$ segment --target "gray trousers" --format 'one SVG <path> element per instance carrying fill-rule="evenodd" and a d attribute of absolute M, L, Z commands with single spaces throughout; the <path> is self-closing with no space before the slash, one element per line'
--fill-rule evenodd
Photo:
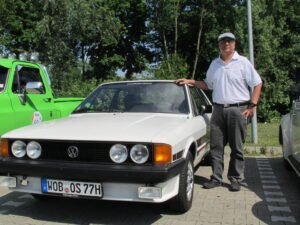
<path fill-rule="evenodd" d="M 246 108 L 248 106 L 232 107 L 224 108 L 221 106 L 215 105 L 212 115 L 211 122 L 211 153 L 212 173 L 211 179 L 222 181 L 223 177 L 222 177 L 224 169 L 224 148 L 228 142 L 231 149 L 230 159 L 228 172 L 227 176 L 230 181 L 241 181 L 244 176 L 244 158 L 243 151 L 244 153 L 243 145 L 245 141 L 246 136 L 247 124 L 247 119 L 241 114 Z"/>

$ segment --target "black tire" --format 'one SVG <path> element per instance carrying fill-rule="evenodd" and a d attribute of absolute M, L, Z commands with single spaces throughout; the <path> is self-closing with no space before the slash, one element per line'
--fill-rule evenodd
<path fill-rule="evenodd" d="M 203 166 L 211 166 L 212 165 L 211 160 L 211 156 L 210 152 L 206 154 L 204 158 L 201 162 L 200 165 Z"/>
<path fill-rule="evenodd" d="M 282 148 L 283 158 L 282 156 L 283 164 L 284 166 L 287 171 L 292 171 L 293 169 L 289 162 L 288 161 L 285 157 L 284 145 L 285 143 L 284 144 L 283 139 L 281 127 L 280 126 L 279 137 L 279 141 L 282 146 Z"/>
<path fill-rule="evenodd" d="M 193 158 L 190 152 L 187 155 L 184 167 L 180 174 L 179 181 L 179 190 L 178 195 L 173 198 L 169 201 L 169 207 L 173 210 L 179 213 L 184 213 L 188 211 L 191 208 L 192 204 L 194 188 L 194 173 L 193 162 Z"/>
<path fill-rule="evenodd" d="M 292 171 L 293 169 L 289 162 L 283 157 L 283 159 L 284 167 L 285 167 L 287 171 Z"/>

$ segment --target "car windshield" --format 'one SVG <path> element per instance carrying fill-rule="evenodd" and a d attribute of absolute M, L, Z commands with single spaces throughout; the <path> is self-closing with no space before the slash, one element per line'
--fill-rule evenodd
<path fill-rule="evenodd" d="M 4 90 L 7 78 L 8 70 L 8 69 L 2 66 L 0 66 L 0 92 L 2 92 Z"/>
<path fill-rule="evenodd" d="M 190 113 L 187 100 L 187 97 L 184 86 L 179 86 L 171 82 L 129 82 L 127 83 L 119 83 L 103 85 L 98 88 L 77 107 L 73 113 L 103 112 L 140 112 L 161 113 L 184 114 Z"/>

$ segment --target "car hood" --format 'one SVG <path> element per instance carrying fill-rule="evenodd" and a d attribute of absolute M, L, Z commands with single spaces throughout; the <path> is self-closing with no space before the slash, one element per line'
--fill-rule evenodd
<path fill-rule="evenodd" d="M 101 141 L 121 141 L 148 142 L 163 140 L 172 132 L 177 132 L 187 121 L 188 115 L 182 115 L 160 114 L 138 113 L 92 113 L 88 114 L 82 114 L 72 115 L 66 118 L 29 126 L 18 129 L 5 134 L 2 138 L 34 139 L 55 140 L 78 140 Z"/>

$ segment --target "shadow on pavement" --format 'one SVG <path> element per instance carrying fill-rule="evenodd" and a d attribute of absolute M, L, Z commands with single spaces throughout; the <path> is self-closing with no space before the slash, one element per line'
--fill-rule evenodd
<path fill-rule="evenodd" d="M 299 193 L 300 187 L 300 180 L 294 172 L 285 170 L 283 159 L 280 157 L 272 157 L 268 158 L 265 158 L 268 162 L 276 179 L 265 178 L 260 176 L 260 172 L 257 163 L 257 158 L 246 158 L 245 181 L 245 187 L 256 194 L 262 200 L 253 204 L 252 209 L 252 213 L 261 221 L 266 224 L 278 225 L 297 224 L 300 222 L 300 197 Z M 291 212 L 279 210 L 270 210 L 270 207 L 282 207 L 287 210 L 287 206 L 291 211 Z M 297 222 L 292 222 L 294 217 Z M 270 194 L 274 192 L 278 194 Z"/>
<path fill-rule="evenodd" d="M 208 212 L 209 210 L 214 211 L 216 217 L 223 216 L 232 215 L 232 220 L 226 221 L 222 221 L 222 218 L 216 220 L 217 222 L 221 221 L 227 224 L 257 224 L 280 225 L 300 224 L 300 179 L 293 171 L 287 171 L 281 157 L 271 157 L 267 158 L 263 156 L 263 160 L 268 162 L 269 167 L 271 167 L 274 177 L 271 179 L 267 177 L 261 177 L 258 162 L 260 157 L 245 157 L 245 179 L 242 184 L 242 188 L 241 192 L 235 193 L 229 191 L 230 184 L 226 178 L 228 166 L 228 156 L 225 162 L 224 175 L 223 173 L 224 182 L 222 186 L 216 189 L 206 191 L 202 189 L 203 184 L 209 180 L 211 173 L 211 167 L 199 167 L 200 171 L 195 177 L 195 184 L 200 185 L 202 196 L 208 207 L 202 209 Z M 283 192 L 279 196 L 270 194 L 272 192 Z M 283 209 L 288 211 L 281 211 L 276 207 L 284 207 Z M 269 206 L 272 209 L 277 208 L 277 210 L 270 210 Z M 276 186 L 280 186 L 278 190 Z M 221 206 L 223 203 L 223 211 Z M 275 222 L 278 218 L 279 221 Z M 204 174 L 206 176 L 200 176 Z M 220 210 L 218 216 L 218 210 Z M 245 217 L 251 217 L 250 219 Z"/>

